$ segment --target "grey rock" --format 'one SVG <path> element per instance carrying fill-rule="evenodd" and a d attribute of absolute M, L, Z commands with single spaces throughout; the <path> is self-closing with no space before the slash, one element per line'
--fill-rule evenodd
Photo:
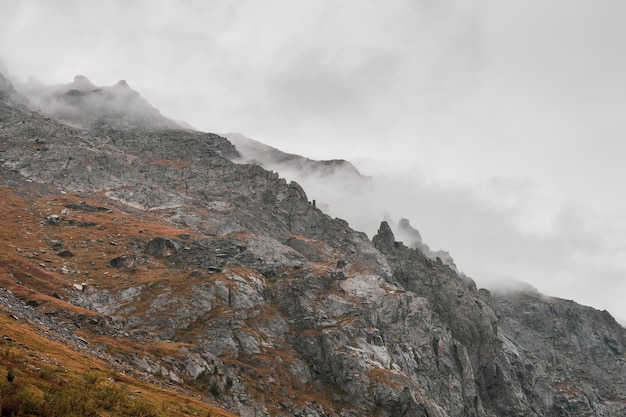
<path fill-rule="evenodd" d="M 56 226 L 60 225 L 62 221 L 62 219 L 60 216 L 56 215 L 48 215 L 50 216 L 46 216 L 45 221 L 47 225 Z"/>
<path fill-rule="evenodd" d="M 136 266 L 142 262 L 137 256 L 127 254 L 114 258 L 109 261 L 108 265 L 115 268 L 132 268 Z"/>
<path fill-rule="evenodd" d="M 377 234 L 373 238 L 372 242 L 378 250 L 379 250 L 384 254 L 392 253 L 395 249 L 396 245 L 395 237 L 389 225 L 386 221 L 382 221 Z"/>
<path fill-rule="evenodd" d="M 159 237 L 153 239 L 146 245 L 145 249 L 145 253 L 152 256 L 159 257 L 167 257 L 175 255 L 179 252 L 181 245 L 177 242 L 171 239 Z"/>

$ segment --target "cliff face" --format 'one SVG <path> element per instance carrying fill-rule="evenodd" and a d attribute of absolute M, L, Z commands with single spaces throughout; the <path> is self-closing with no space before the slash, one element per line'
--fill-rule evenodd
<path fill-rule="evenodd" d="M 623 394 L 626 387 L 626 370 L 624 359 L 626 341 L 623 327 L 618 324 L 608 312 L 581 306 L 573 302 L 544 296 L 535 292 L 526 291 L 512 294 L 493 294 L 493 304 L 501 318 L 500 327 L 505 335 L 504 350 L 515 370 L 523 391 L 529 400 L 529 404 L 536 410 L 553 410 L 551 415 L 623 415 L 626 411 L 626 405 L 623 401 Z"/>
<path fill-rule="evenodd" d="M 62 115 L 73 127 L 58 120 L 54 114 L 43 115 L 3 99 L 0 105 L 1 188 L 3 195 L 3 246 L 1 283 L 35 306 L 32 314 L 51 315 L 99 349 L 111 363 L 123 364 L 151 382 L 197 392 L 207 401 L 217 401 L 242 416 L 532 416 L 623 415 L 626 401 L 624 374 L 625 332 L 609 315 L 572 303 L 528 293 L 490 294 L 445 264 L 397 241 L 385 221 L 372 241 L 341 220 L 329 217 L 309 202 L 303 189 L 256 165 L 237 164 L 241 153 L 227 140 L 216 135 L 179 129 L 169 125 L 134 122 L 134 108 L 116 107 L 126 122 L 117 124 L 115 114 L 107 113 L 108 123 L 77 123 L 88 119 L 80 110 L 79 120 L 71 121 L 71 111 Z"/>

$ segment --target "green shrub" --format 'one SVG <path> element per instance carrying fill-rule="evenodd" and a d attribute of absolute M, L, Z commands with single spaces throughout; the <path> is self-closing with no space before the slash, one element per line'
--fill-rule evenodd
<path fill-rule="evenodd" d="M 99 376 L 97 373 L 91 372 L 87 372 L 86 374 L 85 372 L 84 378 L 85 382 L 89 385 L 95 385 L 98 381 L 99 380 Z"/>
<path fill-rule="evenodd" d="M 134 399 L 129 403 L 124 411 L 123 415 L 131 417 L 158 417 L 159 415 L 153 406 L 147 401 L 143 399 Z"/>
<path fill-rule="evenodd" d="M 15 396 L 19 405 L 20 415 L 37 415 L 41 413 L 44 397 L 43 393 L 37 388 L 33 386 L 28 386 L 19 390 Z"/>
<path fill-rule="evenodd" d="M 14 372 L 12 368 L 8 368 L 8 369 L 6 377 L 7 381 L 11 384 L 13 384 L 14 380 L 15 380 L 15 376 Z"/>
<path fill-rule="evenodd" d="M 54 381 L 57 377 L 57 373 L 58 369 L 57 367 L 49 366 L 44 366 L 39 372 L 40 376 L 44 379 L 51 381 Z"/>
<path fill-rule="evenodd" d="M 210 386 L 209 390 L 211 394 L 217 397 L 218 396 L 220 392 L 219 387 L 217 380 L 213 380 L 210 385 Z"/>

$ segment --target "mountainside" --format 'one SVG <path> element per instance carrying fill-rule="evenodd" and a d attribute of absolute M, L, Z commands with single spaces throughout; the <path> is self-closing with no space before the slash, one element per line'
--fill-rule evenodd
<path fill-rule="evenodd" d="M 187 130 L 164 118 L 133 91 L 130 99 L 118 100 L 116 91 L 128 88 L 123 84 L 103 92 L 82 78 L 50 95 L 64 104 L 62 113 L 22 97 L 5 78 L 0 76 L 0 243 L 0 306 L 22 326 L 96 364 L 102 384 L 141 384 L 140 394 L 152 399 L 157 388 L 182 397 L 189 408 L 172 411 L 166 402 L 142 415 L 228 415 L 212 407 L 219 405 L 240 416 L 620 416 L 626 413 L 626 332 L 608 313 L 527 291 L 497 294 L 477 289 L 474 282 L 443 262 L 397 241 L 388 223 L 383 221 L 372 241 L 340 219 L 331 218 L 310 201 L 302 187 L 256 165 L 237 163 L 245 152 L 218 135 Z M 0 415 L 11 415 L 6 393 L 17 388 L 43 391 L 42 367 L 23 361 L 1 359 L 0 368 L 7 377 L 1 386 Z M 4 350 L 22 349 L 27 357 L 51 357 L 50 346 L 18 339 L 18 327 L 2 325 Z M 37 415 L 46 402 L 44 397 L 29 413 Z M 8 368 L 16 367 L 15 382 L 8 382 Z M 134 415 L 119 407 L 110 413 Z M 74 374 L 81 375 L 76 364 L 68 364 Z M 28 376 L 39 382 L 18 384 Z"/>

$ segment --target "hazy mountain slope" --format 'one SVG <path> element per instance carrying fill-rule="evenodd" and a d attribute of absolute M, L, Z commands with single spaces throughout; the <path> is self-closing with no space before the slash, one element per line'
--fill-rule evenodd
<path fill-rule="evenodd" d="M 359 172 L 350 162 L 343 160 L 313 160 L 299 155 L 287 153 L 275 148 L 262 143 L 238 133 L 228 133 L 223 135 L 226 138 L 236 146 L 241 155 L 242 161 L 248 163 L 255 163 L 267 169 L 275 170 L 280 172 L 284 171 L 288 173 L 300 173 L 301 176 L 310 175 L 322 177 L 327 177 L 332 176 L 333 178 L 344 177 L 359 180 L 366 181 L 367 177 L 362 176 Z"/>
<path fill-rule="evenodd" d="M 572 303 L 563 309 L 558 300 L 528 298 L 520 308 L 513 308 L 520 294 L 493 297 L 453 269 L 397 242 L 388 224 L 384 221 L 373 240 L 315 207 L 300 186 L 258 166 L 234 163 L 241 155 L 229 141 L 214 134 L 143 125 L 121 109 L 123 123 L 91 124 L 89 128 L 73 127 L 3 100 L 0 104 L 2 243 L 7 249 L 0 259 L 0 284 L 31 303 L 39 313 L 52 315 L 101 352 L 104 359 L 127 367 L 151 382 L 197 392 L 204 401 L 217 401 L 241 416 L 529 416 L 622 415 L 626 397 L 623 374 L 625 331 L 603 315 Z M 544 327 L 531 327 L 525 309 L 552 317 Z M 552 346 L 544 338 L 550 323 L 562 330 L 550 334 Z M 570 350 L 555 351 L 576 338 L 581 341 Z"/>
<path fill-rule="evenodd" d="M 84 76 L 76 76 L 71 83 L 52 86 L 47 86 L 35 81 L 17 85 L 17 89 L 30 101 L 35 108 L 52 117 L 84 127 L 104 126 L 121 129 L 182 129 L 181 125 L 163 116 L 123 80 L 112 86 L 106 87 L 96 86 Z"/>
<path fill-rule="evenodd" d="M 223 135 L 235 145 L 241 156 L 236 161 L 246 163 L 257 164 L 269 170 L 275 171 L 282 176 L 293 180 L 304 186 L 305 189 L 313 191 L 316 199 L 316 205 L 329 214 L 344 213 L 346 219 L 354 220 L 358 213 L 345 213 L 343 206 L 350 207 L 354 205 L 348 202 L 358 196 L 369 195 L 371 199 L 376 197 L 377 192 L 371 177 L 363 176 L 350 161 L 342 160 L 314 160 L 298 155 L 284 152 L 238 133 L 228 133 Z M 386 218 L 390 225 L 409 247 L 417 249 L 433 260 L 440 259 L 446 264 L 456 269 L 452 256 L 446 251 L 440 250 L 434 251 L 424 242 L 418 230 L 411 226 L 409 219 L 401 218 L 396 224 L 392 219 Z M 375 221 L 378 224 L 380 218 Z"/>

